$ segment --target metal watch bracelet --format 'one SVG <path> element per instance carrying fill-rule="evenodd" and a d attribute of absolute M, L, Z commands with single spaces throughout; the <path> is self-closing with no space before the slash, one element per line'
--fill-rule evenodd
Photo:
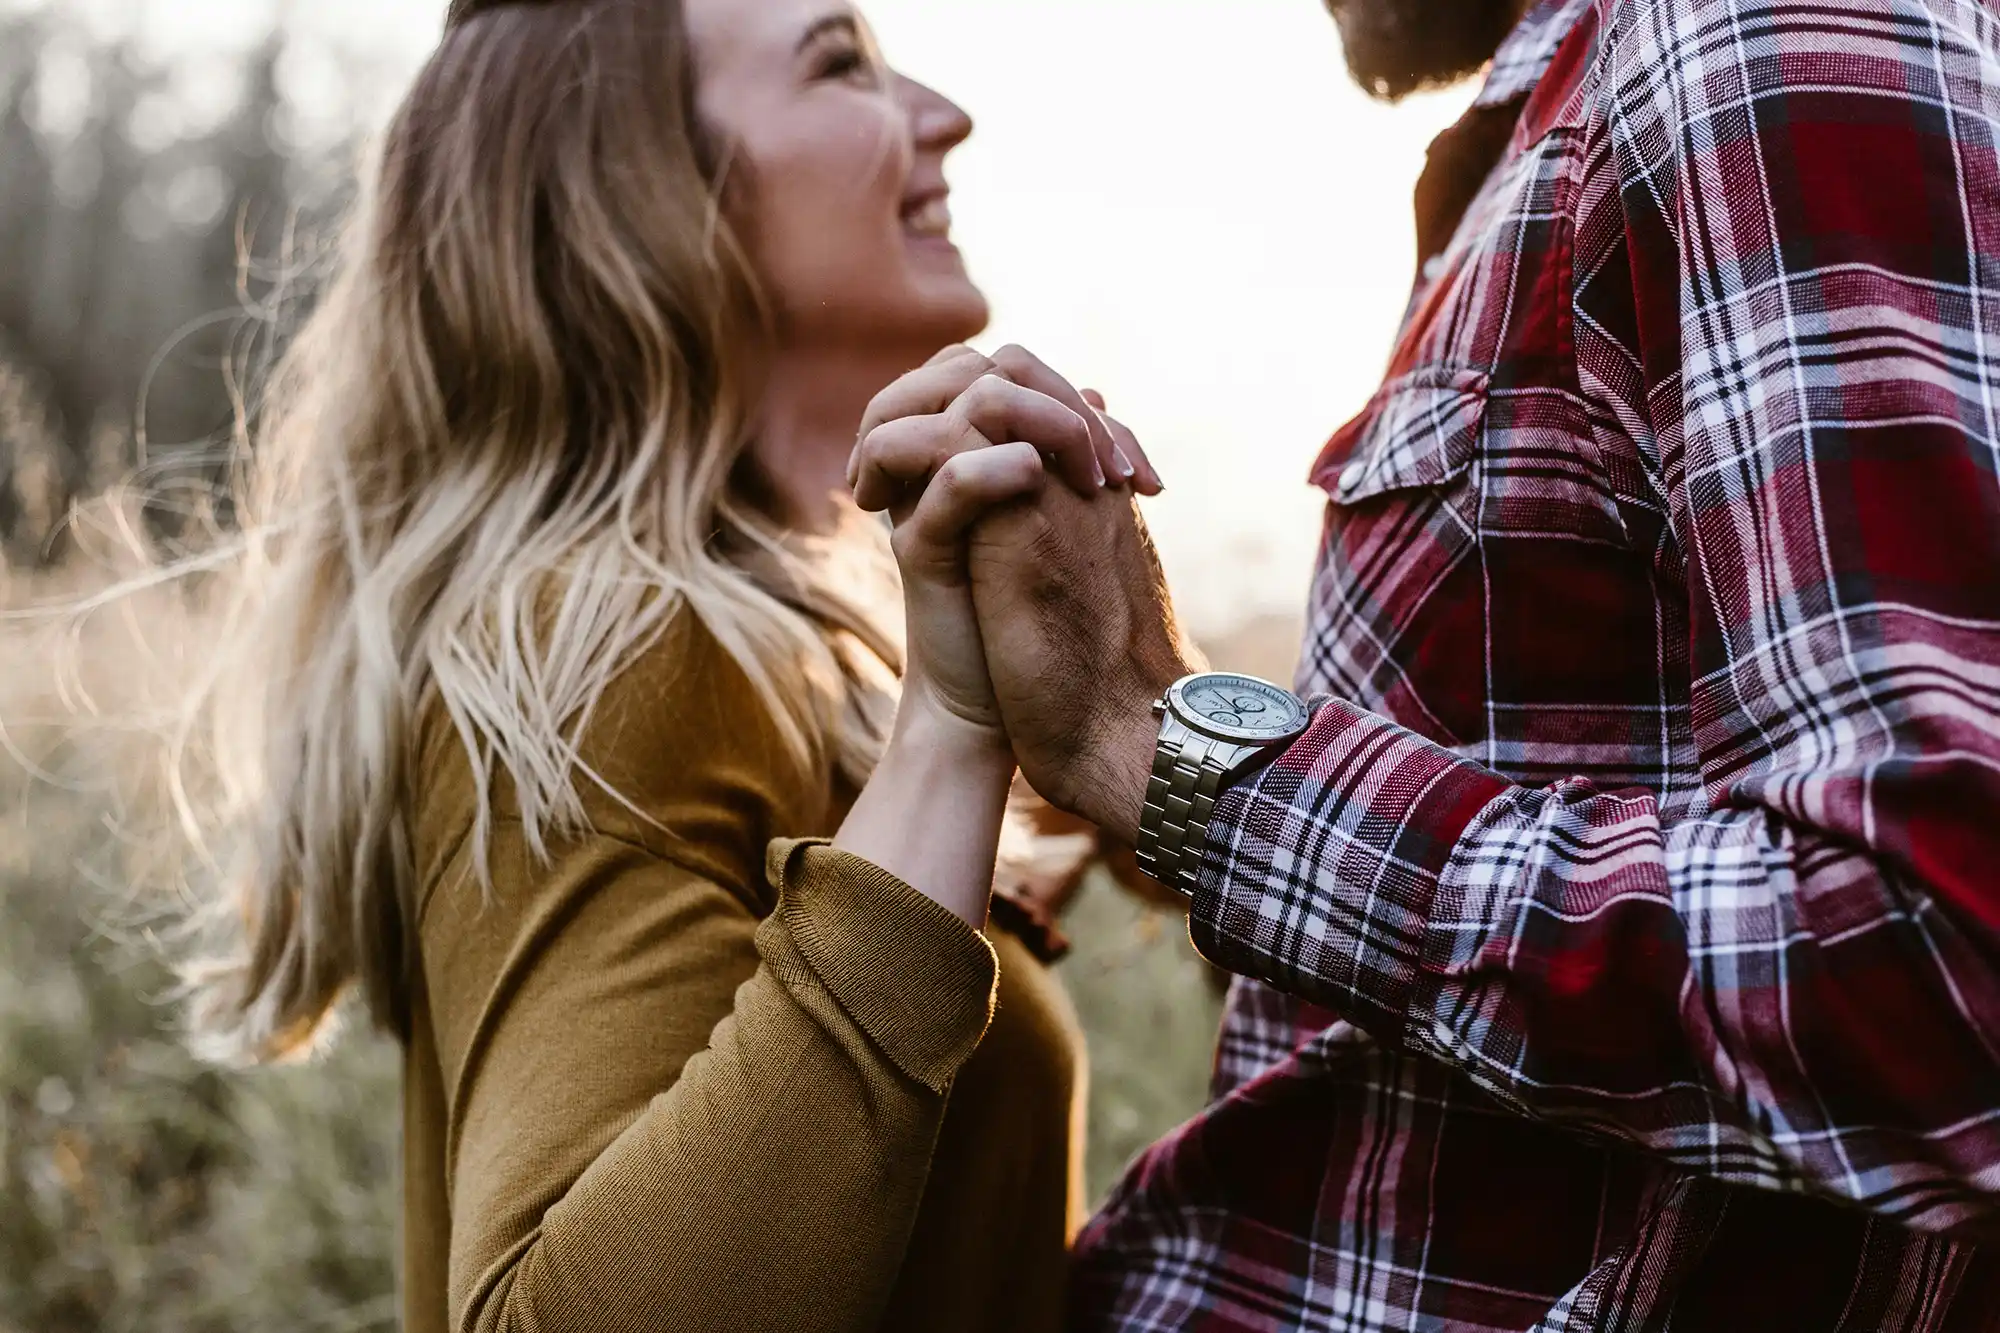
<path fill-rule="evenodd" d="M 1226 774 L 1209 739 L 1194 734 L 1177 744 L 1163 741 L 1156 750 L 1135 846 L 1136 860 L 1141 870 L 1162 884 L 1191 897 L 1206 842 L 1208 826 Z"/>

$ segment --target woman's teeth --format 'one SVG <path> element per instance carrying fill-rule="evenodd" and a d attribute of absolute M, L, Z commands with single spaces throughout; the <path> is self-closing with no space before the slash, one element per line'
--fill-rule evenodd
<path fill-rule="evenodd" d="M 905 215 L 905 226 L 910 233 L 923 237 L 948 237 L 951 228 L 952 218 L 948 202 L 944 197 L 935 197 Z"/>

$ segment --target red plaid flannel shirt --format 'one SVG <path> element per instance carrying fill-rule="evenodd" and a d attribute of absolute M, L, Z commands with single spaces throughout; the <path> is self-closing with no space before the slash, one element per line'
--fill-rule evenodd
<path fill-rule="evenodd" d="M 1456 197 L 1448 171 L 1418 192 L 1463 218 L 1425 269 L 1385 387 L 1323 455 L 1315 475 L 1331 496 L 1299 685 L 1334 697 L 1305 738 L 1219 806 L 1191 924 L 1203 952 L 1236 973 L 1209 1110 L 1137 1161 L 1077 1251 L 1078 1329 L 1954 1330 L 2000 1327 L 2000 16 L 1977 0 L 1544 0 L 1509 38 L 1455 143 L 1499 149 Z"/>

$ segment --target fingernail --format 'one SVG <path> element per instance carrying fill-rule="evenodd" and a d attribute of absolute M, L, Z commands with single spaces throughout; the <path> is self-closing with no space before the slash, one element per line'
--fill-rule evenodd
<path fill-rule="evenodd" d="M 1125 480 L 1130 482 L 1136 475 L 1136 468 L 1120 446 L 1114 445 L 1114 452 L 1118 469 Z"/>

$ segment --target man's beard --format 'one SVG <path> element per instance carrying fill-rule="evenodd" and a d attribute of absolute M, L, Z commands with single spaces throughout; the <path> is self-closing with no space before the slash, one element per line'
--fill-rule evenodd
<path fill-rule="evenodd" d="M 1348 67 L 1356 81 L 1372 96 L 1391 102 L 1419 89 L 1453 83 L 1477 71 L 1489 61 L 1522 12 L 1521 0 L 1326 0 L 1341 33 Z"/>

